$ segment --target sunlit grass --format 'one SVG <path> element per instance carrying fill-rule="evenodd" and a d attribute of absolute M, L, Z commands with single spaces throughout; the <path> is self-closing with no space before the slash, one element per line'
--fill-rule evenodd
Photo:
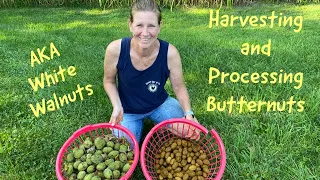
<path fill-rule="evenodd" d="M 89 9 L 87 10 L 83 10 L 82 12 L 87 15 L 100 15 L 112 13 L 112 10 L 108 9 L 102 10 L 104 11 L 97 9 Z"/>

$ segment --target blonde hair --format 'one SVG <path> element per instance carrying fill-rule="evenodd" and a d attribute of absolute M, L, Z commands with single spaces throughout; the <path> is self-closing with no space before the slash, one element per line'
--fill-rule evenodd
<path fill-rule="evenodd" d="M 130 13 L 130 21 L 133 22 L 133 13 L 137 11 L 148 11 L 155 12 L 157 14 L 158 18 L 158 23 L 159 25 L 162 19 L 161 12 L 161 11 L 158 5 L 155 1 L 156 0 L 136 0 L 132 3 Z"/>

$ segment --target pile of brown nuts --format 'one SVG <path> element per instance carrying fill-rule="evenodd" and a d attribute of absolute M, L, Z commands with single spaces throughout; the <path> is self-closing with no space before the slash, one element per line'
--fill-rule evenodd
<path fill-rule="evenodd" d="M 205 152 L 201 148 L 199 145 L 196 145 L 190 141 L 186 139 L 175 138 L 168 141 L 161 147 L 159 152 L 156 156 L 155 168 L 160 180 L 164 179 L 187 180 L 204 180 L 208 176 L 209 170 L 209 165 L 210 163 Z"/>

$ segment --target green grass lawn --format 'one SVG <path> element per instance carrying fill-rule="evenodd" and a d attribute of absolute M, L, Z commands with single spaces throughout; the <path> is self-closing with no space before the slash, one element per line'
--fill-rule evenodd
<path fill-rule="evenodd" d="M 200 123 L 208 129 L 216 129 L 223 140 L 227 155 L 227 164 L 223 179 L 320 179 L 320 173 L 320 60 L 319 56 L 320 52 L 320 4 L 300 6 L 286 5 L 243 7 L 221 10 L 220 14 L 248 16 L 270 15 L 273 10 L 277 14 L 282 13 L 287 16 L 303 16 L 303 28 L 298 34 L 293 31 L 294 27 L 255 28 L 251 27 L 240 28 L 239 23 L 232 27 L 217 27 L 209 28 L 209 9 L 190 9 L 170 11 L 163 9 L 163 24 L 160 38 L 174 44 L 181 54 L 185 81 L 194 111 Z M 60 148 L 74 131 L 88 124 L 107 122 L 112 111 L 112 107 L 102 86 L 103 72 L 103 61 L 106 46 L 112 41 L 130 35 L 127 23 L 129 9 L 108 10 L 59 8 L 24 8 L 20 9 L 0 9 L 0 79 L 0 179 L 55 179 L 55 159 Z M 246 73 L 280 72 L 281 68 L 285 72 L 294 74 L 303 72 L 303 80 L 301 89 L 294 89 L 295 83 L 255 83 L 232 83 L 227 77 L 225 84 L 214 78 L 212 84 L 208 83 L 209 67 L 214 67 L 225 73 L 237 72 L 241 74 Z M 294 104 L 292 112 L 288 114 L 288 107 L 283 111 L 268 111 L 264 108 L 259 112 L 246 109 L 241 114 L 235 105 L 232 113 L 228 113 L 227 109 L 223 111 L 207 111 L 207 100 L 208 96 L 214 96 L 217 102 L 228 101 L 232 95 L 237 102 L 242 95 L 247 101 L 273 101 L 277 102 L 288 101 L 292 95 L 295 101 L 305 101 L 304 110 L 300 113 Z M 77 90 L 77 84 L 83 87 L 92 85 L 93 94 L 89 96 L 86 90 L 83 91 L 83 100 L 78 96 L 77 100 L 66 105 L 57 110 L 35 117 L 29 105 L 38 103 L 43 99 L 53 99 L 53 92 L 58 96 L 70 94 Z M 59 66 L 66 68 L 73 66 L 77 69 L 75 77 L 66 75 L 65 80 L 34 92 L 28 82 L 28 78 L 34 78 L 44 72 L 52 73 L 54 69 L 58 71 Z M 269 38 L 272 42 L 270 56 L 256 54 L 248 56 L 242 55 L 240 51 L 242 43 L 266 44 Z M 53 59 L 31 68 L 30 53 L 46 46 L 45 54 L 50 57 L 49 47 L 52 42 L 61 55 L 54 54 Z M 131 179 L 144 179 L 139 166 Z M 168 83 L 168 92 L 173 95 Z M 148 122 L 148 130 L 153 123 Z"/>

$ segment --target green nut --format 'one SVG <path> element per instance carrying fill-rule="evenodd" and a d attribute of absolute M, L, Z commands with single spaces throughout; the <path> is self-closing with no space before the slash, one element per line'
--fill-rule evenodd
<path fill-rule="evenodd" d="M 112 148 L 115 150 L 119 150 L 120 149 L 120 145 L 122 144 L 119 143 L 115 143 L 114 147 Z"/>
<path fill-rule="evenodd" d="M 96 174 L 98 176 L 101 178 L 104 178 L 103 171 L 97 171 Z"/>
<path fill-rule="evenodd" d="M 116 161 L 111 163 L 110 163 L 108 167 L 110 170 L 116 170 L 120 168 L 120 161 Z"/>
<path fill-rule="evenodd" d="M 107 167 L 110 163 L 114 162 L 114 159 L 107 159 L 105 162 L 105 163 Z"/>
<path fill-rule="evenodd" d="M 72 164 L 68 164 L 67 167 L 66 173 L 67 175 L 71 175 L 73 172 L 73 165 Z"/>
<path fill-rule="evenodd" d="M 77 178 L 77 174 L 74 173 L 70 175 L 68 179 L 69 180 L 76 180 Z"/>
<path fill-rule="evenodd" d="M 87 137 L 84 142 L 83 144 L 85 148 L 90 148 L 93 144 L 93 143 L 90 137 Z"/>
<path fill-rule="evenodd" d="M 104 147 L 102 151 L 105 153 L 107 153 L 107 154 L 111 152 L 113 149 L 112 147 Z"/>
<path fill-rule="evenodd" d="M 93 164 L 91 160 L 92 159 L 87 158 L 85 162 L 89 165 L 92 165 Z"/>
<path fill-rule="evenodd" d="M 85 147 L 84 144 L 81 144 L 79 147 L 79 149 L 83 149 L 84 151 Z"/>
<path fill-rule="evenodd" d="M 122 162 L 127 162 L 127 158 L 126 154 L 122 153 L 120 153 L 119 156 L 119 160 Z"/>
<path fill-rule="evenodd" d="M 92 159 L 92 154 L 88 154 L 86 155 L 86 159 L 85 163 L 86 161 L 88 165 L 91 165 L 92 164 L 91 157 Z"/>
<path fill-rule="evenodd" d="M 94 165 L 90 165 L 87 169 L 87 173 L 93 173 L 95 170 L 95 166 Z"/>
<path fill-rule="evenodd" d="M 74 160 L 74 154 L 73 153 L 69 153 L 67 156 L 67 162 L 73 162 Z"/>
<path fill-rule="evenodd" d="M 80 157 L 80 160 L 83 162 L 87 161 L 86 160 L 86 155 L 84 155 Z"/>
<path fill-rule="evenodd" d="M 81 158 L 84 154 L 84 150 L 80 148 L 75 147 L 73 150 L 74 157 L 77 159 Z"/>
<path fill-rule="evenodd" d="M 101 163 L 99 163 L 96 167 L 97 170 L 102 171 L 106 168 L 106 164 L 103 162 Z"/>
<path fill-rule="evenodd" d="M 82 178 L 83 180 L 86 174 L 86 172 L 84 171 L 80 171 L 77 175 L 77 179 L 80 179 L 81 180 Z"/>
<path fill-rule="evenodd" d="M 123 172 L 127 172 L 130 168 L 131 165 L 128 163 L 127 163 L 123 166 L 122 171 Z"/>
<path fill-rule="evenodd" d="M 81 162 L 82 161 L 78 160 L 73 164 L 74 169 L 78 169 L 78 167 Z"/>
<path fill-rule="evenodd" d="M 95 146 L 91 146 L 88 150 L 87 148 L 87 153 L 90 154 L 94 154 L 96 150 L 96 147 Z"/>
<path fill-rule="evenodd" d="M 102 179 L 98 176 L 94 176 L 90 179 L 93 180 L 100 180 Z"/>
<path fill-rule="evenodd" d="M 119 170 L 114 170 L 113 173 L 113 178 L 118 179 L 119 178 L 121 173 L 120 172 Z"/>
<path fill-rule="evenodd" d="M 122 169 L 124 165 L 124 163 L 120 161 L 119 160 L 120 164 L 119 169 Z"/>
<path fill-rule="evenodd" d="M 90 159 L 91 158 L 93 154 L 87 153 L 86 156 L 87 159 Z"/>
<path fill-rule="evenodd" d="M 107 154 L 101 154 L 101 155 L 103 159 L 104 160 L 108 159 L 108 158 Z"/>
<path fill-rule="evenodd" d="M 133 160 L 134 157 L 134 153 L 131 151 L 130 150 L 127 154 L 127 159 L 129 160 Z"/>
<path fill-rule="evenodd" d="M 93 156 L 92 154 L 91 160 L 94 164 L 98 164 L 104 161 L 103 160 L 103 159 L 101 155 L 94 154 Z"/>
<path fill-rule="evenodd" d="M 129 147 L 123 144 L 121 146 L 120 144 L 119 151 L 119 152 L 123 152 L 123 153 L 127 152 L 128 148 Z"/>
<path fill-rule="evenodd" d="M 100 155 L 104 152 L 101 150 L 95 150 L 97 151 L 93 154 L 97 154 Z"/>
<path fill-rule="evenodd" d="M 91 174 L 87 174 L 84 178 L 84 180 L 91 180 L 94 175 L 93 173 Z"/>
<path fill-rule="evenodd" d="M 88 168 L 88 164 L 85 162 L 83 162 L 79 164 L 78 169 L 79 171 L 83 171 L 87 169 Z"/>
<path fill-rule="evenodd" d="M 106 146 L 109 147 L 113 148 L 115 144 L 114 143 L 113 141 L 107 141 Z"/>
<path fill-rule="evenodd" d="M 108 179 L 111 179 L 113 174 L 111 169 L 107 168 L 103 171 L 103 173 L 104 177 Z"/>
<path fill-rule="evenodd" d="M 104 145 L 105 147 L 106 142 L 103 138 L 99 137 L 97 137 L 94 141 L 94 143 L 97 149 L 103 149 Z"/>
<path fill-rule="evenodd" d="M 108 154 L 108 158 L 114 159 L 115 157 L 119 155 L 119 151 L 112 151 Z"/>

